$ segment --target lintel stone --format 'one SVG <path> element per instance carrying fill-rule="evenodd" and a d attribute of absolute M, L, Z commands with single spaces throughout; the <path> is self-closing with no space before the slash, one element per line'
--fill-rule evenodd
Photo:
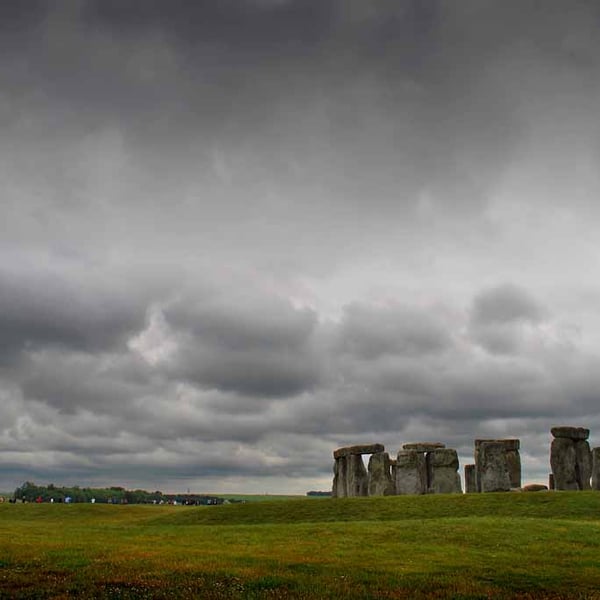
<path fill-rule="evenodd" d="M 587 440 L 589 436 L 590 430 L 587 428 L 579 427 L 561 426 L 556 427 L 551 427 L 551 433 L 554 438 L 567 438 L 573 440 Z"/>
<path fill-rule="evenodd" d="M 373 454 L 383 452 L 385 451 L 384 445 L 380 444 L 367 444 L 363 445 L 358 445 L 347 447 L 340 448 L 334 451 L 333 455 L 335 459 L 348 456 L 354 455 Z"/>
<path fill-rule="evenodd" d="M 474 442 L 475 448 L 479 447 L 483 443 L 498 443 L 502 444 L 507 451 L 514 450 L 519 450 L 520 446 L 520 439 L 515 439 L 508 438 L 506 439 L 475 439 Z"/>
<path fill-rule="evenodd" d="M 402 448 L 405 450 L 413 450 L 419 452 L 431 452 L 439 449 L 443 449 L 446 447 L 445 444 L 437 442 L 418 442 L 416 443 L 409 443 L 403 444 Z"/>

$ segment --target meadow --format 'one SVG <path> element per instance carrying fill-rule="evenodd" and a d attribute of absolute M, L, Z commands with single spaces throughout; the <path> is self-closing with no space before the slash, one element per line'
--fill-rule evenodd
<path fill-rule="evenodd" d="M 376 498 L 266 500 L 262 502 L 203 507 L 79 504 L 0 504 L 0 598 L 298 598 L 361 598 L 535 598 L 600 599 L 600 498 L 597 492 L 520 493 Z"/>

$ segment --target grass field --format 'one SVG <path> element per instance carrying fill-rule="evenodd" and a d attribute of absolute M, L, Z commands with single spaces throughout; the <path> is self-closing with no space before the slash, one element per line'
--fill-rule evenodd
<path fill-rule="evenodd" d="M 0 504 L 0 598 L 60 598 L 83 597 L 110 598 L 391 598 L 600 598 L 600 492 L 558 492 L 552 493 L 437 496 L 275 501 L 208 507 Z"/>

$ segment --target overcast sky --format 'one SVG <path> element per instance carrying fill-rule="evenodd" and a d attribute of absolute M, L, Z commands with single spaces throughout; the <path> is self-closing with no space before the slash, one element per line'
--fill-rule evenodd
<path fill-rule="evenodd" d="M 139 487 L 169 491 L 295 493 L 331 488 L 332 451 L 340 446 L 381 441 L 393 457 L 404 442 L 437 441 L 458 449 L 462 465 L 472 461 L 474 437 L 520 437 L 525 482 L 547 481 L 551 425 L 590 426 L 592 447 L 600 442 L 600 3 L 587 0 L 2 0 L 0 14 L 0 489 L 10 490 L 24 482 Z"/>

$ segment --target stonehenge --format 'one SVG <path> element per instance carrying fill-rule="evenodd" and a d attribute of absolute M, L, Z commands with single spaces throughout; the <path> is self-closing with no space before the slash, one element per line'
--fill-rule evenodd
<path fill-rule="evenodd" d="M 396 460 L 392 460 L 382 444 L 361 445 L 340 448 L 334 451 L 334 475 L 332 497 L 386 496 L 393 495 L 439 493 L 463 493 L 458 472 L 459 464 L 457 450 L 447 449 L 442 443 L 418 443 L 404 445 L 397 455 Z M 362 456 L 370 453 L 368 469 L 365 468 Z"/>
<path fill-rule="evenodd" d="M 395 459 L 390 458 L 382 444 L 367 444 L 343 447 L 334 450 L 334 472 L 332 496 L 337 498 L 350 497 L 462 493 L 458 453 L 439 442 L 416 442 L 403 444 Z M 520 491 L 575 490 L 600 490 L 600 447 L 591 449 L 588 441 L 589 429 L 581 427 L 557 426 L 551 428 L 552 440 L 550 450 L 550 461 L 551 471 L 548 485 L 536 484 L 521 485 L 521 475 L 520 440 L 515 438 L 499 439 L 474 439 L 474 463 L 464 465 L 464 487 L 466 493 L 476 493 Z M 363 455 L 370 455 L 367 468 L 363 461 Z"/>

